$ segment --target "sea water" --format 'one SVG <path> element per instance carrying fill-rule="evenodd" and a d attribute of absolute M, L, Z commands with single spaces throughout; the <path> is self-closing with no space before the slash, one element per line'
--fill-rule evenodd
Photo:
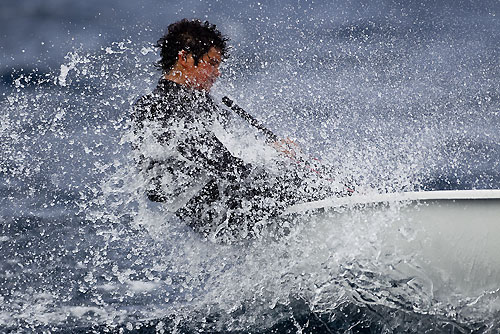
<path fill-rule="evenodd" d="M 404 202 L 370 212 L 350 210 L 302 215 L 279 223 L 287 229 L 281 236 L 222 243 L 201 237 L 159 205 L 146 201 L 133 159 L 129 118 L 132 102 L 153 88 L 160 74 L 152 65 L 157 55 L 151 43 L 152 32 L 142 26 L 128 36 L 106 41 L 89 51 L 87 43 L 74 48 L 52 68 L 39 69 L 8 72 L 1 102 L 0 224 L 0 329 L 9 332 L 257 332 L 424 333 L 499 332 L 499 289 L 489 287 L 481 291 L 453 285 L 447 277 L 419 262 L 419 253 L 403 252 L 397 245 L 417 237 L 420 228 L 403 219 Z M 223 75 L 211 92 L 217 101 L 227 94 L 281 137 L 293 137 L 308 156 L 316 157 L 332 168 L 334 181 L 353 180 L 359 193 L 444 189 L 499 188 L 499 50 L 497 9 L 492 2 L 431 5 L 425 2 L 408 4 L 328 3 L 245 4 L 229 6 L 218 1 L 212 5 L 189 3 L 176 11 L 179 16 L 207 15 L 233 38 L 233 53 L 222 68 Z M 247 124 L 235 117 L 232 131 L 224 139 L 234 153 L 260 165 L 273 155 Z"/>

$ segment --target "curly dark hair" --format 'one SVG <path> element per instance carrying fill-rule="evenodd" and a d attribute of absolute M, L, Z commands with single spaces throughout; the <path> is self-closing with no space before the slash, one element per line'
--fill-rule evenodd
<path fill-rule="evenodd" d="M 157 66 L 161 68 L 165 74 L 169 72 L 176 63 L 179 52 L 183 50 L 192 55 L 196 65 L 199 61 L 213 46 L 219 50 L 223 58 L 228 57 L 228 47 L 226 43 L 229 39 L 223 35 L 216 29 L 216 25 L 211 25 L 208 21 L 202 22 L 197 19 L 189 20 L 185 18 L 168 26 L 167 32 L 157 42 L 156 47 L 160 48 L 160 53 L 161 59 L 157 62 Z"/>

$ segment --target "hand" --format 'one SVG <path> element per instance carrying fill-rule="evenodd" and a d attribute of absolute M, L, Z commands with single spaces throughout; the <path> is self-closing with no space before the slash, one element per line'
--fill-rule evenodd
<path fill-rule="evenodd" d="M 272 143 L 272 146 L 279 152 L 292 159 L 297 159 L 300 154 L 301 156 L 302 152 L 300 148 L 296 142 L 289 138 L 285 138 L 287 139 L 282 139 L 279 141 Z"/>

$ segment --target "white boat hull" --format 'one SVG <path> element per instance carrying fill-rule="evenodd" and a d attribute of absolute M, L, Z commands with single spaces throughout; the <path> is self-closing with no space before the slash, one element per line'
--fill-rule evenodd
<path fill-rule="evenodd" d="M 289 209 L 289 212 L 296 212 L 326 210 L 330 223 L 335 223 L 335 216 L 340 214 L 344 220 L 350 214 L 356 222 L 372 223 L 386 212 L 384 241 L 391 249 L 418 260 L 424 271 L 433 281 L 455 287 L 461 291 L 475 295 L 485 291 L 498 291 L 500 287 L 500 190 L 477 190 L 475 191 L 449 191 L 391 194 L 379 194 L 372 196 L 354 196 L 347 198 L 334 198 L 321 201 L 301 204 Z M 403 237 L 402 228 L 413 230 L 407 237 Z"/>
<path fill-rule="evenodd" d="M 408 251 L 418 254 L 424 266 L 428 268 L 427 272 L 439 274 L 444 281 L 458 286 L 461 291 L 478 292 L 500 288 L 500 199 L 492 200 L 469 199 L 465 200 L 447 200 L 441 199 L 421 202 L 417 205 L 409 205 L 401 210 L 401 219 L 408 221 L 409 225 L 414 227 L 416 233 L 415 238 L 404 245 Z"/>

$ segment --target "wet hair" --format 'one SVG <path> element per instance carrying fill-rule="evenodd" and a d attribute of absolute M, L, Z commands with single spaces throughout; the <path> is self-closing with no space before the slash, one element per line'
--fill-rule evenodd
<path fill-rule="evenodd" d="M 227 58 L 228 48 L 226 44 L 228 38 L 222 35 L 220 31 L 216 29 L 216 25 L 211 25 L 208 21 L 202 22 L 197 19 L 189 20 L 185 18 L 168 26 L 167 32 L 157 42 L 156 47 L 160 48 L 160 55 L 161 59 L 157 62 L 157 66 L 165 73 L 169 72 L 173 67 L 177 61 L 179 52 L 183 50 L 192 55 L 196 65 L 203 56 L 213 47 L 219 50 L 223 58 Z"/>

